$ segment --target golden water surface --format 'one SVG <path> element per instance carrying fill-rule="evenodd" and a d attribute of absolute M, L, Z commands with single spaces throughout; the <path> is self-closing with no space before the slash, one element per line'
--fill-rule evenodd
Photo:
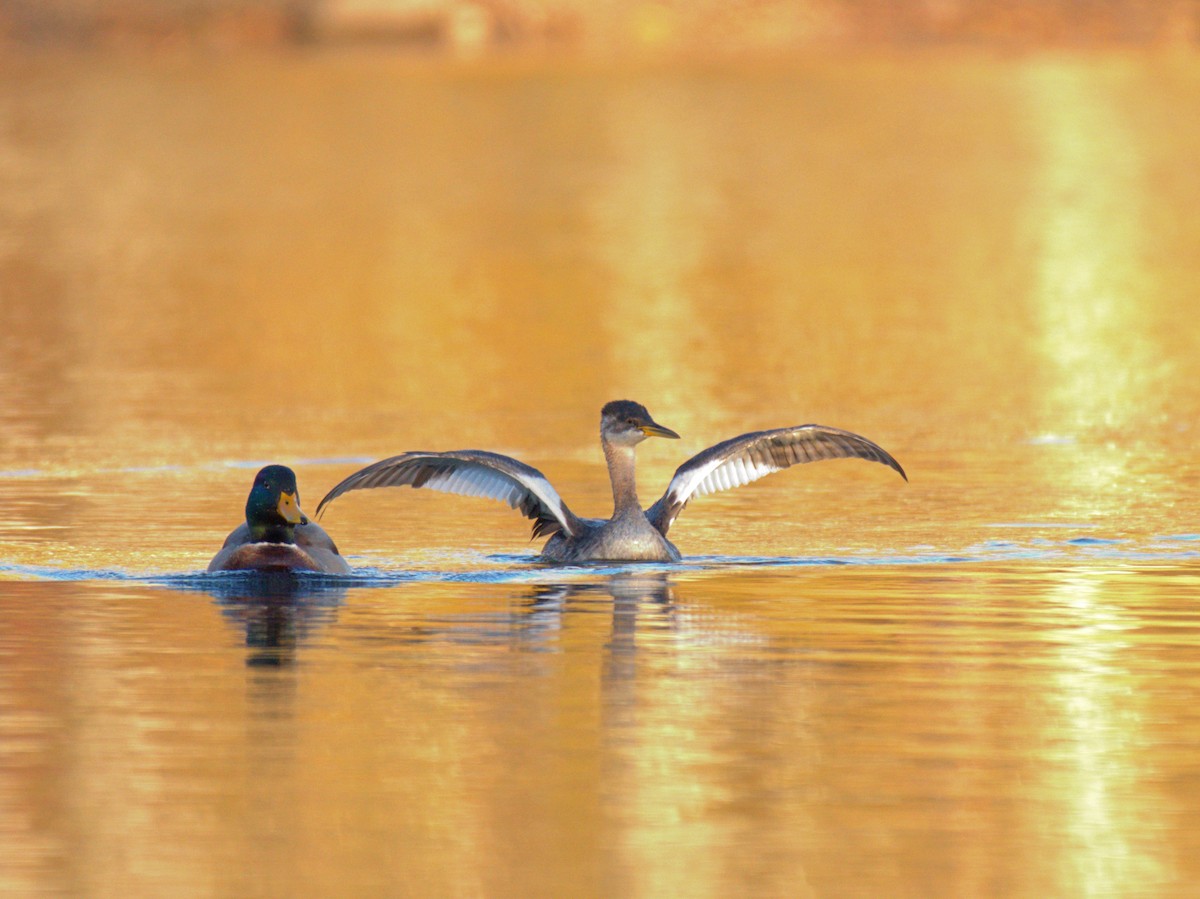
<path fill-rule="evenodd" d="M 1200 410 L 1200 65 L 1195 58 L 1091 55 L 839 57 L 793 64 L 594 67 L 549 63 L 414 64 L 367 54 L 208 58 L 0 60 L 0 893 L 99 896 L 1188 896 L 1200 876 L 1200 525 L 1197 415 Z M 861 461 L 807 466 L 691 503 L 670 534 L 686 557 L 680 566 L 539 566 L 526 521 L 500 504 L 406 489 L 349 494 L 323 517 L 358 574 L 269 596 L 200 572 L 240 515 L 255 468 L 271 460 L 296 468 L 305 509 L 362 463 L 409 449 L 494 448 L 539 467 L 579 515 L 607 515 L 610 498 L 596 433 L 601 404 L 635 398 L 684 438 L 641 446 L 641 498 L 649 504 L 688 455 L 743 431 L 815 421 L 864 433 L 902 461 L 911 481 Z"/>

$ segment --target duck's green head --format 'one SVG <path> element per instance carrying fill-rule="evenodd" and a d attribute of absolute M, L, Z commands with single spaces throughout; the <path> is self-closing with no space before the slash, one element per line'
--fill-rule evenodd
<path fill-rule="evenodd" d="M 246 504 L 246 519 L 254 542 L 293 543 L 296 524 L 308 524 L 308 519 L 300 509 L 296 476 L 290 468 L 280 465 L 269 465 L 260 470 L 256 476 Z"/>

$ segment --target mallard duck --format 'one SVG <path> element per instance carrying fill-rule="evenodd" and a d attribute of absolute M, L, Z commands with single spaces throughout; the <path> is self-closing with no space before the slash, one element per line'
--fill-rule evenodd
<path fill-rule="evenodd" d="M 260 470 L 255 478 L 245 506 L 246 520 L 231 533 L 207 568 L 209 572 L 237 570 L 273 571 L 290 570 L 343 574 L 351 571 L 331 538 L 320 526 L 310 521 L 300 509 L 296 476 L 290 468 L 282 465 L 269 465 Z"/>
<path fill-rule="evenodd" d="M 552 562 L 605 561 L 679 561 L 682 554 L 666 537 L 671 525 L 692 497 L 740 486 L 795 464 L 827 459 L 853 457 L 884 464 L 908 480 L 899 463 L 878 445 L 852 432 L 814 424 L 749 433 L 721 442 L 697 454 L 677 469 L 663 496 L 648 509 L 642 509 L 636 493 L 634 448 L 649 436 L 679 439 L 679 434 L 655 422 L 643 405 L 625 400 L 606 403 L 601 412 L 600 439 L 608 467 L 614 501 L 614 514 L 607 520 L 575 517 L 540 471 L 507 456 L 479 450 L 440 452 L 410 452 L 379 461 L 345 478 L 319 502 L 317 516 L 334 499 L 351 490 L 402 485 L 501 500 L 533 520 L 533 537 L 550 536 L 541 557 Z"/>

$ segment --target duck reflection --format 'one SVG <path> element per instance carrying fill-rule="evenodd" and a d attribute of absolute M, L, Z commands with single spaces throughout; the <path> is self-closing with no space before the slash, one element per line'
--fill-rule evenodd
<path fill-rule="evenodd" d="M 223 615 L 245 632 L 245 644 L 248 650 L 246 665 L 253 667 L 282 667 L 295 662 L 298 647 L 316 631 L 336 620 L 337 612 L 346 593 L 345 585 L 291 571 L 243 572 L 213 580 L 205 587 L 221 607 Z"/>
<path fill-rule="evenodd" d="M 396 619 L 386 624 L 378 620 L 368 629 L 359 623 L 345 632 L 353 641 L 383 645 L 440 643 L 450 645 L 506 646 L 524 651 L 555 651 L 568 628 L 592 630 L 606 615 L 610 619 L 604 644 L 612 677 L 629 676 L 638 641 L 675 633 L 681 625 L 677 615 L 675 589 L 667 571 L 621 571 L 585 581 L 538 583 L 519 588 L 506 612 L 446 616 L 402 602 L 392 607 Z M 348 588 L 346 581 L 299 572 L 273 571 L 223 574 L 194 587 L 213 596 L 225 617 L 245 633 L 248 667 L 280 667 L 295 663 L 298 649 L 320 629 L 335 622 Z"/>

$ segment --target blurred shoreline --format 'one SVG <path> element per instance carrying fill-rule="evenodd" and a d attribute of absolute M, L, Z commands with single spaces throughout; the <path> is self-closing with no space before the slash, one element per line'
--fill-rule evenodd
<path fill-rule="evenodd" d="M 187 50 L 215 51 L 296 46 L 368 46 L 409 54 L 470 56 L 534 52 L 592 55 L 691 54 L 772 54 L 860 47 L 903 47 L 964 46 L 1000 49 L 1133 47 L 1193 51 L 1200 46 L 1200 3 L 1195 0 L 1039 0 L 1020 2 L 1009 0 L 764 0 L 671 2 L 551 0 L 0 0 L 0 52 L 33 49 L 160 51 Z"/>

